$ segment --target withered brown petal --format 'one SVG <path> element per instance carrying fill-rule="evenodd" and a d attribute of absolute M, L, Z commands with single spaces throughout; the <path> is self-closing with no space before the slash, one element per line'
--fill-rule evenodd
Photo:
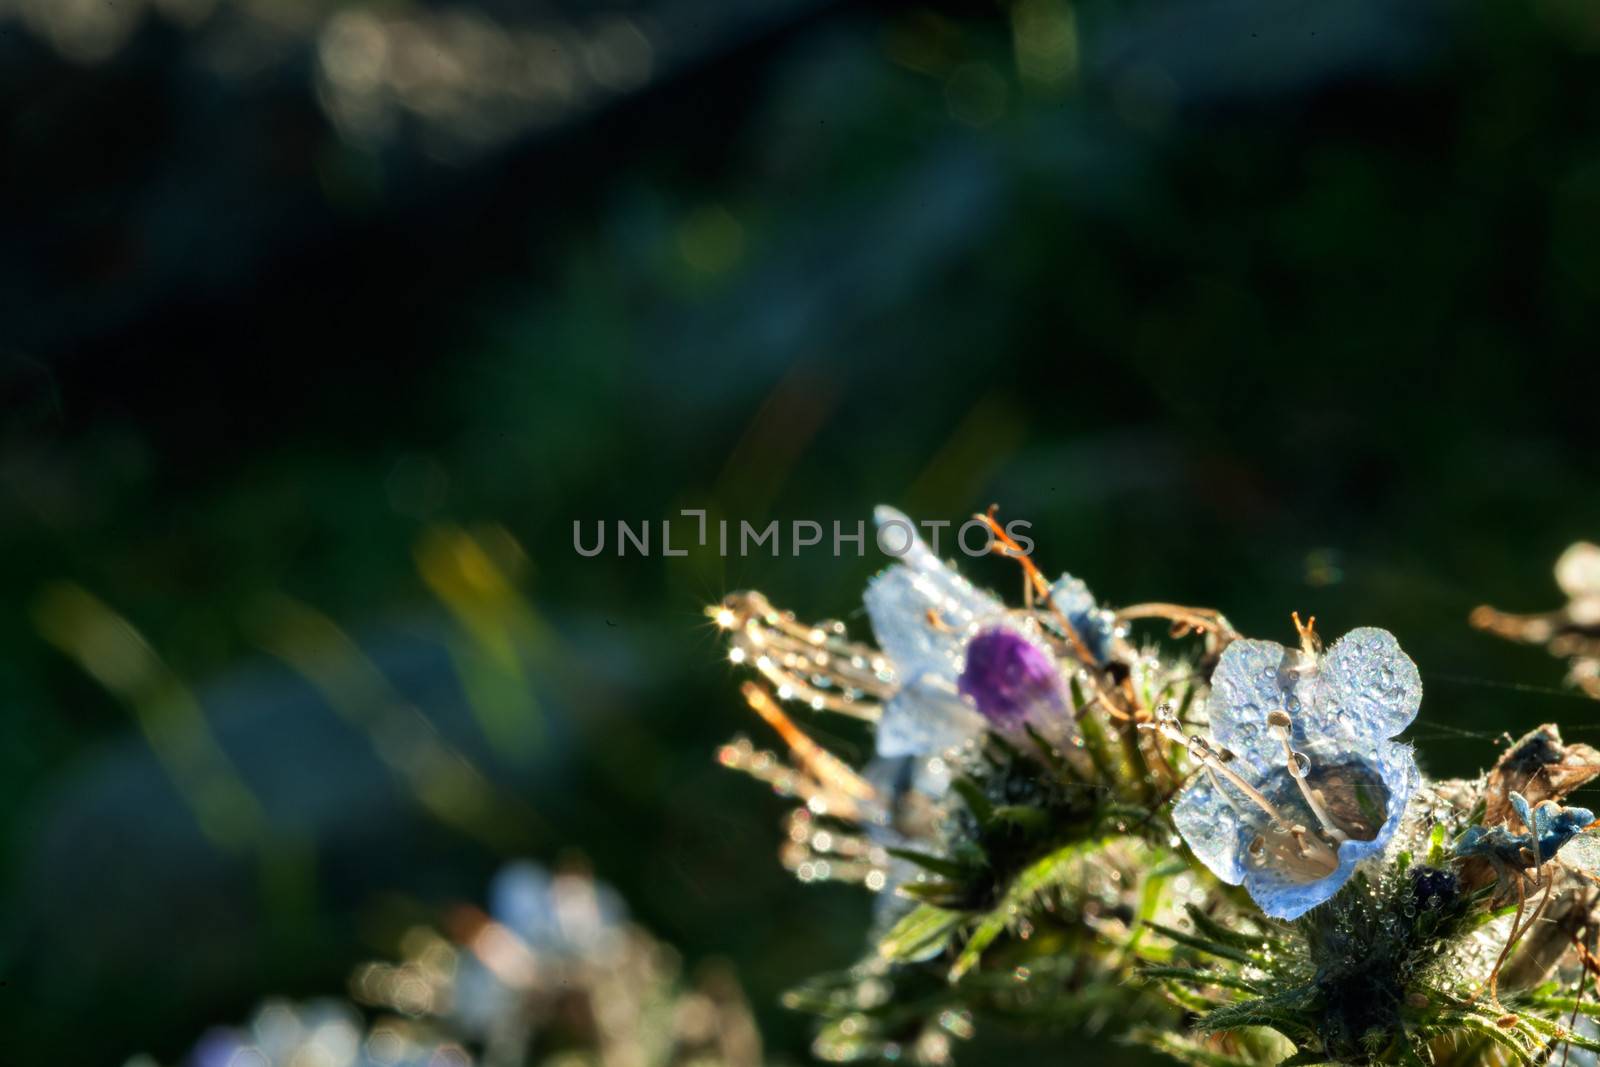
<path fill-rule="evenodd" d="M 1526 734 L 1507 749 L 1488 775 L 1485 794 L 1485 825 L 1494 826 L 1511 819 L 1510 793 L 1521 792 L 1532 806 L 1546 800 L 1559 801 L 1600 774 L 1600 751 L 1581 743 L 1569 745 L 1562 741 L 1558 727 L 1553 724 L 1545 724 Z"/>

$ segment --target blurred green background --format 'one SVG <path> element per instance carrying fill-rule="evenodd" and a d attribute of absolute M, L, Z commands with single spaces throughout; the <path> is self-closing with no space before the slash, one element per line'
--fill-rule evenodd
<path fill-rule="evenodd" d="M 733 960 L 776 1053 L 801 1058 L 808 1025 L 775 1006 L 780 990 L 860 952 L 870 904 L 856 891 L 794 884 L 774 859 L 783 802 L 713 766 L 713 748 L 749 722 L 701 605 L 751 585 L 809 617 L 842 616 L 864 635 L 858 593 L 879 560 L 828 554 L 579 557 L 572 522 L 656 521 L 699 506 L 735 521 L 866 519 L 877 501 L 954 521 L 993 502 L 1032 523 L 1041 565 L 1082 575 L 1110 603 L 1163 599 L 1220 607 L 1246 633 L 1286 638 L 1290 609 L 1314 612 L 1330 635 L 1362 623 L 1391 627 L 1422 668 L 1428 694 L 1415 735 L 1434 773 L 1469 773 L 1494 760 L 1493 734 L 1553 719 L 1592 741 L 1599 708 L 1559 692 L 1561 664 L 1468 630 L 1471 606 L 1556 607 L 1549 565 L 1570 540 L 1600 537 L 1594 311 L 1600 283 L 1600 14 L 1577 0 L 1519 3 L 1028 0 L 914 5 L 810 0 L 424 3 L 297 0 L 0 0 L 0 396 L 0 847 L 0 1026 L 8 1063 L 116 1064 L 142 1048 L 174 1059 L 208 1023 L 241 1018 L 260 995 L 339 992 L 349 969 L 447 902 L 475 899 L 502 858 L 584 856 L 687 961 Z M 1011 594 L 1015 575 L 989 560 L 974 572 Z M 1017 1055 L 1051 1063 L 1063 1046 L 1042 1039 Z"/>

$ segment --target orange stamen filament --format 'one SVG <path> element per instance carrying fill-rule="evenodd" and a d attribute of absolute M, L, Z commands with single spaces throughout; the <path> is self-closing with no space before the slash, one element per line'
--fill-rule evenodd
<path fill-rule="evenodd" d="M 856 801 L 870 801 L 876 798 L 876 790 L 846 764 L 812 740 L 786 715 L 764 688 L 752 681 L 746 681 L 741 687 L 741 693 L 751 708 L 777 732 L 800 763 L 821 782 Z"/>
<path fill-rule="evenodd" d="M 992 504 L 986 513 L 974 516 L 989 528 L 994 536 L 993 551 L 1016 561 L 1023 569 L 1026 581 L 1025 588 L 1029 596 L 1038 595 L 1050 605 L 1052 615 L 1066 635 L 1074 653 L 1083 663 L 1092 665 L 1098 662 L 1081 638 L 1076 629 L 1060 610 L 1050 600 L 1050 584 L 1031 559 L 999 523 L 995 517 L 998 506 Z"/>

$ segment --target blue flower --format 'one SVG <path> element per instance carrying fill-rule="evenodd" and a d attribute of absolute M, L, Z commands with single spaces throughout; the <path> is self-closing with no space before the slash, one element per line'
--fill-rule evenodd
<path fill-rule="evenodd" d="M 1082 580 L 1065 573 L 1051 585 L 1050 603 L 1073 628 L 1097 663 L 1104 663 L 1110 658 L 1114 642 L 1126 634 L 1126 626 L 1118 624 L 1114 612 L 1098 604 Z"/>
<path fill-rule="evenodd" d="M 561 956 L 580 957 L 602 951 L 627 921 L 627 909 L 619 894 L 609 886 L 581 875 L 563 874 L 551 875 L 542 865 L 524 860 L 508 863 L 495 874 L 489 886 L 489 911 L 492 917 L 537 952 Z"/>
<path fill-rule="evenodd" d="M 1595 813 L 1587 808 L 1564 807 L 1548 799 L 1533 807 L 1519 791 L 1509 793 L 1510 804 L 1525 828 L 1525 832 L 1516 832 L 1507 825 L 1469 827 L 1455 842 L 1454 851 L 1461 857 L 1482 856 L 1498 864 L 1521 868 L 1536 867 L 1550 861 L 1570 842 L 1595 821 Z M 1587 868 L 1594 864 L 1585 859 L 1578 864 Z"/>
<path fill-rule="evenodd" d="M 385 1023 L 367 1032 L 360 1015 L 347 1003 L 325 999 L 297 1005 L 277 999 L 262 1002 L 247 1027 L 214 1028 L 205 1034 L 184 1060 L 185 1067 L 299 1067 L 312 1063 L 325 1067 L 417 1067 L 439 1064 L 468 1064 L 467 1052 L 456 1044 L 438 1044 L 431 1038 L 400 1023 Z"/>
<path fill-rule="evenodd" d="M 1016 617 L 997 599 L 981 591 L 938 558 L 917 535 L 911 521 L 898 511 L 882 506 L 875 513 L 882 543 L 894 548 L 906 545 L 897 562 L 873 579 L 864 598 L 877 642 L 892 664 L 897 685 L 881 712 L 876 732 L 877 754 L 884 758 L 937 754 L 966 744 L 989 729 L 1012 734 L 1028 725 L 1057 741 L 1075 733 L 1066 679 L 1054 652 L 1033 620 Z M 1075 597 L 1079 587 L 1063 587 Z"/>
<path fill-rule="evenodd" d="M 907 849 L 935 853 L 944 852 L 942 836 L 947 814 L 942 805 L 950 790 L 951 770 L 940 758 L 906 756 L 889 759 L 877 758 L 870 761 L 862 772 L 884 804 L 878 816 L 865 822 L 864 829 L 870 841 L 884 849 Z M 915 904 L 911 898 L 898 893 L 900 885 L 920 880 L 924 867 L 888 852 L 883 882 L 873 887 L 878 895 L 874 910 L 874 928 L 884 933 Z"/>
<path fill-rule="evenodd" d="M 552 872 L 532 861 L 515 861 L 501 868 L 489 885 L 487 921 L 473 924 L 464 940 L 472 947 L 453 952 L 444 940 L 420 941 L 400 965 L 370 964 L 358 972 L 355 984 L 362 999 L 409 1014 L 426 1014 L 443 1023 L 450 1032 L 498 1049 L 485 1058 L 497 1062 L 525 1062 L 527 1041 L 547 1023 L 552 996 L 589 995 L 588 975 L 620 972 L 639 942 L 617 891 L 581 872 Z"/>
<path fill-rule="evenodd" d="M 1533 841 L 1537 844 L 1537 855 L 1540 863 L 1547 862 L 1576 835 L 1595 821 L 1595 815 L 1589 808 L 1563 807 L 1551 801 L 1544 801 L 1531 810 L 1527 800 L 1518 792 L 1511 794 L 1511 803 L 1524 825 L 1530 829 Z"/>
<path fill-rule="evenodd" d="M 1174 822 L 1196 856 L 1224 882 L 1243 885 L 1267 916 L 1293 920 L 1334 895 L 1363 860 L 1381 855 L 1394 836 L 1420 778 L 1410 746 L 1392 741 L 1414 718 L 1422 697 L 1419 671 L 1388 631 L 1365 627 L 1349 632 L 1323 656 L 1310 648 L 1290 649 L 1269 641 L 1236 640 L 1226 648 L 1213 675 L 1208 706 L 1212 743 L 1198 737 L 1184 738 L 1169 718 L 1162 731 L 1185 742 L 1200 765 L 1174 808 Z"/>

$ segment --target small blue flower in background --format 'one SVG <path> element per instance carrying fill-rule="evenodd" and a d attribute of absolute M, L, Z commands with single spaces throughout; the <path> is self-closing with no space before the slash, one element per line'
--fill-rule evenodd
<path fill-rule="evenodd" d="M 1051 585 L 1050 604 L 1067 620 L 1097 662 L 1104 663 L 1110 658 L 1114 642 L 1126 634 L 1126 626 L 1119 626 L 1114 612 L 1098 604 L 1082 580 L 1064 574 Z"/>
<path fill-rule="evenodd" d="M 884 705 L 876 733 L 879 757 L 937 754 L 967 743 L 989 729 L 1019 733 L 1026 724 L 1054 739 L 1070 737 L 1076 730 L 1065 679 L 1055 654 L 1029 621 L 1015 618 L 1002 602 L 981 591 L 938 558 L 916 534 L 912 521 L 896 510 L 880 506 L 874 515 L 888 546 L 907 545 L 899 560 L 872 580 L 864 598 L 877 642 L 893 665 L 898 687 Z M 1062 587 L 1071 607 L 1089 624 L 1095 608 L 1080 584 Z"/>
<path fill-rule="evenodd" d="M 1547 862 L 1581 831 L 1595 821 L 1595 815 L 1590 809 L 1575 807 L 1566 808 L 1547 800 L 1531 810 L 1527 800 L 1519 793 L 1512 793 L 1511 798 L 1512 806 L 1525 826 L 1529 828 L 1537 848 L 1538 862 Z"/>
<path fill-rule="evenodd" d="M 624 943 L 627 910 L 616 890 L 581 873 L 551 873 L 539 863 L 524 860 L 507 863 L 492 878 L 488 892 L 489 916 L 516 940 L 513 955 L 538 961 L 536 969 L 492 967 L 477 953 L 461 953 L 455 965 L 448 1014 L 456 1027 L 472 1035 L 490 1034 L 507 1019 L 518 1017 L 530 990 L 565 966 L 580 966 L 617 957 Z"/>
<path fill-rule="evenodd" d="M 551 872 L 535 862 L 519 861 L 505 865 L 491 880 L 487 915 L 465 908 L 450 940 L 428 929 L 409 934 L 405 958 L 398 963 L 371 962 L 359 969 L 350 984 L 357 1001 L 442 1024 L 447 1031 L 483 1045 L 485 1063 L 525 1063 L 527 1044 L 551 1018 L 549 1005 L 559 996 L 592 995 L 602 977 L 624 973 L 645 945 L 615 890 L 578 871 Z M 633 975 L 645 980 L 646 970 Z"/>
<path fill-rule="evenodd" d="M 1199 767 L 1174 808 L 1174 822 L 1196 856 L 1224 882 L 1243 885 L 1265 914 L 1292 920 L 1333 896 L 1363 860 L 1381 855 L 1393 837 L 1420 779 L 1411 748 L 1392 739 L 1414 719 L 1422 698 L 1419 671 L 1388 631 L 1364 627 L 1347 633 L 1323 656 L 1309 646 L 1293 650 L 1266 640 L 1236 640 L 1224 650 L 1212 679 L 1208 710 L 1213 745 L 1200 738 L 1184 738 L 1170 717 L 1161 724 L 1163 734 L 1187 744 Z"/>
<path fill-rule="evenodd" d="M 1511 806 L 1525 829 L 1520 833 L 1506 825 L 1469 827 L 1455 842 L 1454 851 L 1461 857 L 1482 856 L 1498 865 L 1520 869 L 1539 866 L 1550 861 L 1571 844 L 1562 858 L 1586 870 L 1600 864 L 1600 852 L 1595 835 L 1583 833 L 1595 820 L 1594 812 L 1586 808 L 1564 807 L 1548 799 L 1533 807 L 1520 792 L 1512 792 L 1509 797 Z"/>
<path fill-rule="evenodd" d="M 578 956 L 603 950 L 627 920 L 626 907 L 618 893 L 610 887 L 581 876 L 551 875 L 542 865 L 524 860 L 508 863 L 495 874 L 489 886 L 489 909 L 491 916 L 539 953 Z"/>
<path fill-rule="evenodd" d="M 351 1006 L 335 1000 L 319 1000 L 299 1005 L 276 999 L 263 1002 L 245 1027 L 215 1028 L 204 1034 L 184 1062 L 185 1067 L 302 1067 L 311 1063 L 319 1067 L 470 1067 L 472 1061 L 465 1049 L 454 1043 L 441 1043 L 415 1033 L 404 1021 L 381 1021 L 369 1030 Z M 154 1061 L 138 1056 L 127 1067 L 154 1066 Z"/>

